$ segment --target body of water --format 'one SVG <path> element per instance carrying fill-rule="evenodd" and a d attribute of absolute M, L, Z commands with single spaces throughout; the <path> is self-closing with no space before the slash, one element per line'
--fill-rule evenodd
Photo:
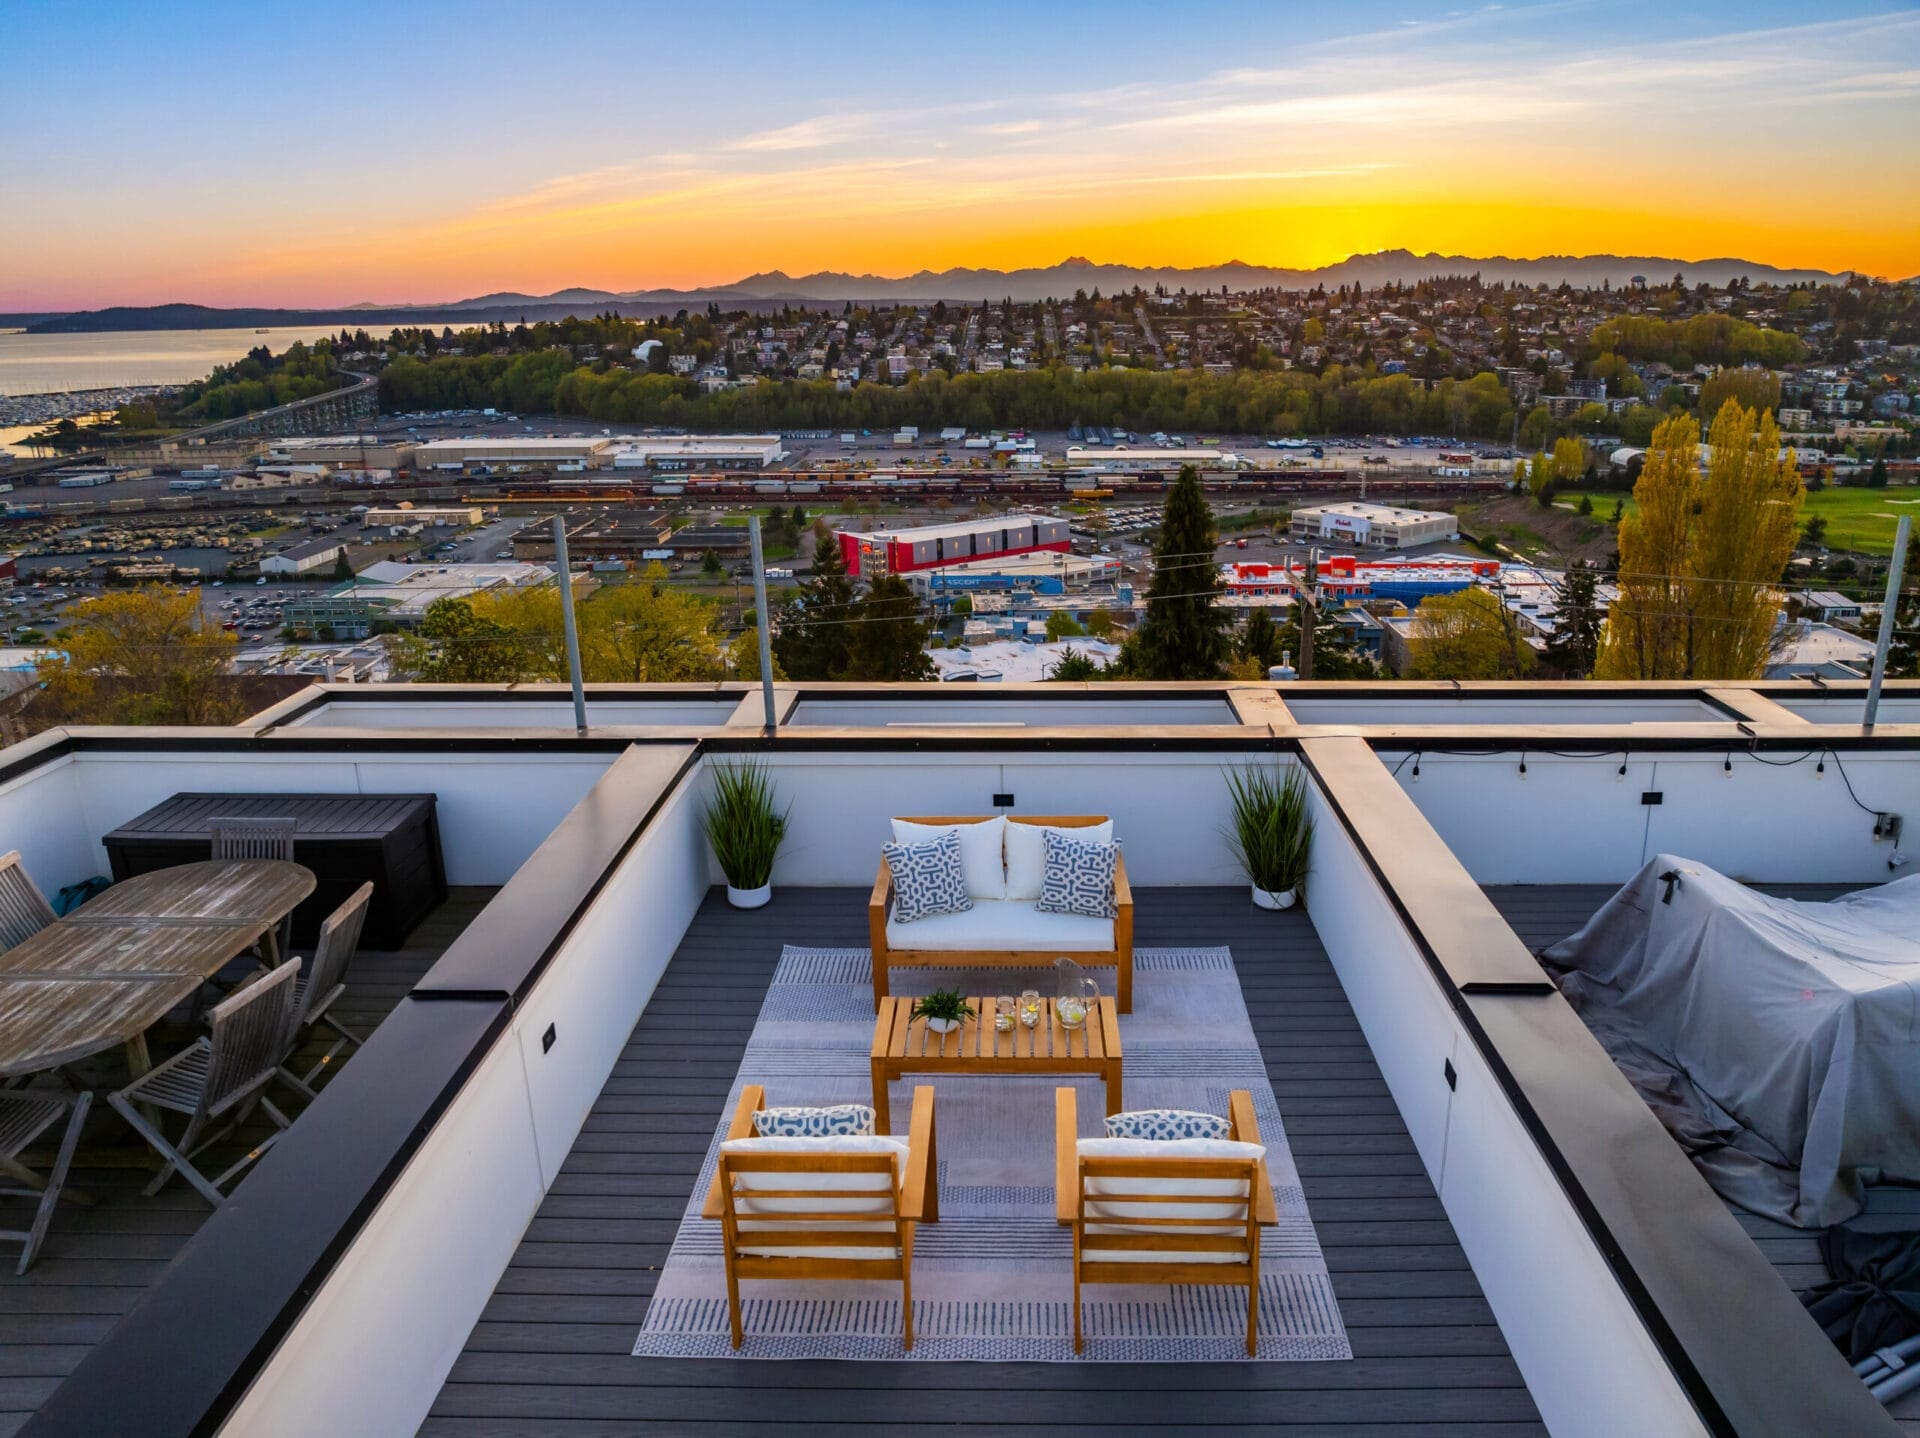
<path fill-rule="evenodd" d="M 17 332 L 0 332 L 0 396 L 102 389 L 140 385 L 182 384 L 205 377 L 213 368 L 238 359 L 255 346 L 264 345 L 278 353 L 297 341 L 307 342 L 338 333 L 340 326 L 274 328 L 264 335 L 251 329 L 171 330 L 34 335 Z"/>

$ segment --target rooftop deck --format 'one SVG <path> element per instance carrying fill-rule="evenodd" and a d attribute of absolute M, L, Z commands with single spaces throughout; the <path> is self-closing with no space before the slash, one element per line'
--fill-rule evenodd
<path fill-rule="evenodd" d="M 866 890 L 786 888 L 763 911 L 734 912 L 716 891 L 702 905 L 421 1431 L 436 1435 L 688 1432 L 762 1433 L 829 1424 L 835 1432 L 925 1423 L 935 1414 L 1034 1431 L 1263 1430 L 1292 1425 L 1344 1434 L 1523 1435 L 1545 1430 L 1310 920 L 1298 910 L 1276 916 L 1252 910 L 1243 889 L 1137 889 L 1136 943 L 1145 945 L 1230 945 L 1356 1356 L 1352 1361 L 1085 1368 L 1062 1364 L 912 1366 L 902 1363 L 635 1359 L 629 1355 L 784 942 L 864 946 Z"/>
<path fill-rule="evenodd" d="M 1485 892 L 1520 937 L 1534 950 L 1541 949 L 1577 931 L 1616 890 L 1606 885 L 1489 886 Z M 1728 1209 L 1788 1286 L 1798 1294 L 1825 1280 L 1828 1275 L 1817 1248 L 1821 1230 L 1795 1228 L 1728 1205 Z M 1866 1212 L 1853 1221 L 1857 1228 L 1909 1230 L 1920 1224 L 1920 1191 L 1890 1186 L 1869 1190 Z M 1854 885 L 1812 884 L 1804 885 L 1766 884 L 1757 887 L 1774 896 L 1817 902 L 1831 899 L 1859 887 Z M 1920 1392 L 1895 1401 L 1890 1410 L 1908 1431 L 1920 1435 Z"/>
<path fill-rule="evenodd" d="M 96 1198 L 92 1208 L 62 1204 L 34 1267 L 23 1277 L 13 1273 L 17 1250 L 9 1248 L 0 1268 L 0 1438 L 15 1433 L 92 1346 L 157 1279 L 210 1215 L 209 1205 L 178 1179 L 151 1199 L 140 1193 L 153 1171 L 153 1156 L 103 1102 L 92 1113 L 69 1185 Z M 411 933 L 407 947 L 387 952 L 364 950 L 352 963 L 347 991 L 333 1012 L 357 1034 L 369 1034 L 484 906 L 492 889 L 457 889 Z M 207 1171 L 219 1172 L 272 1128 L 261 1119 L 210 1152 Z M 25 1200 L 7 1200 L 9 1216 L 26 1210 Z M 321 1041 L 306 1062 L 311 1063 L 328 1045 Z M 275 1101 L 286 1107 L 287 1094 L 275 1092 Z"/>

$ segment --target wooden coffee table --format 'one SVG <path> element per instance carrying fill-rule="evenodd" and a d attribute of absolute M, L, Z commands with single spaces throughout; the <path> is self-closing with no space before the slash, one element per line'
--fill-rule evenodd
<path fill-rule="evenodd" d="M 891 995 L 881 998 L 870 1057 L 877 1133 L 890 1132 L 888 1084 L 907 1074 L 1086 1074 L 1104 1077 L 1109 1115 L 1122 1111 L 1122 1050 L 1115 998 L 1102 995 L 1079 1029 L 1069 1029 L 1060 1022 L 1052 999 L 1044 999 L 1040 1021 L 1030 1028 L 1016 1020 L 1010 1032 L 1000 1032 L 994 1024 L 995 996 L 969 998 L 976 1015 L 945 1034 L 931 1031 L 925 1018 L 911 1018 L 913 997 Z"/>

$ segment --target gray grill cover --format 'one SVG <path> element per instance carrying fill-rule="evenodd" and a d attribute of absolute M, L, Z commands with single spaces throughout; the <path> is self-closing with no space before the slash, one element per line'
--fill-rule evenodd
<path fill-rule="evenodd" d="M 1823 903 L 1770 898 L 1691 860 L 1663 854 L 1648 864 L 1577 933 L 1542 953 L 1564 993 L 1720 1195 L 1756 1213 L 1804 1228 L 1831 1225 L 1860 1212 L 1863 1186 L 1884 1179 L 1920 1180 L 1920 874 Z"/>

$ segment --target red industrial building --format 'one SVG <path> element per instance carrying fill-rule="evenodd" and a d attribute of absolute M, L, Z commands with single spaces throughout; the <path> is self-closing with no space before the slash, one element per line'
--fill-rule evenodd
<path fill-rule="evenodd" d="M 869 532 L 839 531 L 837 535 L 849 573 L 868 578 L 889 574 L 900 575 L 944 566 L 1042 551 L 1072 552 L 1067 520 L 1041 516 L 1013 515 L 903 530 Z"/>

